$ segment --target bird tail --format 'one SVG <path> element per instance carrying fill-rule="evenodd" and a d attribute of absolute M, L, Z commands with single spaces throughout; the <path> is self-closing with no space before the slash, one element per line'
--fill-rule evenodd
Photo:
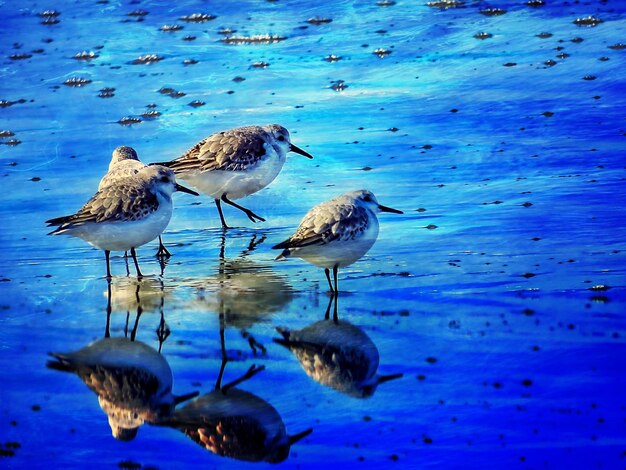
<path fill-rule="evenodd" d="M 66 372 L 74 372 L 76 369 L 74 365 L 64 356 L 60 354 L 54 353 L 48 353 L 56 360 L 50 360 L 46 362 L 46 367 L 54 370 Z"/>
<path fill-rule="evenodd" d="M 57 228 L 51 232 L 46 235 L 55 235 L 60 234 L 66 231 L 67 225 L 69 223 L 72 221 L 73 216 L 63 216 L 61 217 L 54 218 L 46 221 L 47 227 L 51 227 L 56 226 Z"/>
<path fill-rule="evenodd" d="M 273 338 L 272 341 L 283 346 L 287 348 L 290 348 L 291 343 L 289 339 L 290 335 L 290 330 L 284 327 L 276 327 L 276 331 L 282 335 L 282 338 Z"/>
<path fill-rule="evenodd" d="M 291 252 L 289 248 L 285 248 L 275 259 L 277 261 L 288 258 L 291 254 Z"/>

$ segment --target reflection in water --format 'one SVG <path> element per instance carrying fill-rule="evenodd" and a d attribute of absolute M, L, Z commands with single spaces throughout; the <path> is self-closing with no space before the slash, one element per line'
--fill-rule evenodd
<path fill-rule="evenodd" d="M 197 392 L 177 397 L 172 394 L 172 372 L 164 357 L 154 349 L 143 343 L 125 338 L 103 338 L 77 351 L 69 353 L 50 353 L 54 360 L 48 361 L 47 367 L 55 370 L 74 373 L 97 395 L 100 406 L 107 415 L 114 437 L 127 442 L 136 436 L 138 428 L 145 422 L 154 422 L 171 414 L 177 404 L 197 396 Z"/>
<path fill-rule="evenodd" d="M 156 331 L 159 342 L 158 352 L 161 352 L 162 345 L 171 333 L 164 317 L 164 308 L 166 295 L 162 278 L 140 278 L 142 279 L 115 276 L 107 280 L 107 290 L 105 294 L 107 298 L 107 320 L 105 330 L 105 337 L 110 337 L 110 319 L 112 311 L 126 311 L 125 337 L 128 335 L 128 327 L 131 311 L 136 311 L 135 322 L 130 334 L 131 341 L 135 339 L 140 318 L 144 311 L 153 311 L 158 309 L 160 316 L 159 326 Z"/>
<path fill-rule="evenodd" d="M 283 338 L 273 340 L 292 351 L 305 371 L 313 380 L 347 395 L 358 398 L 366 398 L 372 396 L 380 383 L 402 377 L 402 373 L 382 376 L 377 374 L 379 362 L 379 353 L 377 347 L 362 329 L 345 321 L 339 320 L 337 316 L 337 296 L 331 296 L 326 312 L 325 319 L 312 324 L 300 330 L 290 330 L 286 328 L 276 328 Z M 334 301 L 333 321 L 329 319 L 330 308 Z"/>
<path fill-rule="evenodd" d="M 258 462 L 264 461 L 272 463 L 283 462 L 289 455 L 291 445 L 312 433 L 312 428 L 292 436 L 287 435 L 285 426 L 280 415 L 274 407 L 258 396 L 235 387 L 262 371 L 264 367 L 251 366 L 243 376 L 225 385 L 221 384 L 226 364 L 228 360 L 225 347 L 223 317 L 221 317 L 220 332 L 222 355 L 222 363 L 214 391 L 197 398 L 175 412 L 171 418 L 164 420 L 159 424 L 177 429 L 187 435 L 195 442 L 215 454 L 239 460 Z"/>
<path fill-rule="evenodd" d="M 258 247 L 265 239 L 264 235 L 257 239 L 256 233 L 252 238 L 248 247 L 238 257 L 231 259 L 226 259 L 224 255 L 225 247 L 225 235 L 222 233 L 219 269 L 217 274 L 204 279 L 191 281 L 187 284 L 196 288 L 196 297 L 193 303 L 205 310 L 219 312 L 223 314 L 226 325 L 239 329 L 247 340 L 255 353 L 258 348 L 265 353 L 265 347 L 256 341 L 247 330 L 256 323 L 264 321 L 272 314 L 283 309 L 292 301 L 293 293 L 291 288 L 284 278 L 278 275 L 270 268 L 248 259 L 248 255 Z"/>

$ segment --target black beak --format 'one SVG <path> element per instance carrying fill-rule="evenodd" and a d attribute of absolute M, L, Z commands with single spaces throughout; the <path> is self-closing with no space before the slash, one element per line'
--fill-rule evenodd
<path fill-rule="evenodd" d="M 297 153 L 310 159 L 314 159 L 312 158 L 314 157 L 307 152 L 292 144 L 290 144 L 290 151 Z"/>
<path fill-rule="evenodd" d="M 380 376 L 378 378 L 378 384 L 379 384 L 404 377 L 402 373 L 397 373 L 399 374 L 395 374 Z"/>
<path fill-rule="evenodd" d="M 379 209 L 383 212 L 387 212 L 399 214 L 403 214 L 403 212 L 399 210 L 388 207 L 387 206 L 379 205 Z"/>
<path fill-rule="evenodd" d="M 181 185 L 177 183 L 175 183 L 175 190 L 178 191 L 184 192 L 195 196 L 199 196 L 199 193 L 196 192 Z"/>

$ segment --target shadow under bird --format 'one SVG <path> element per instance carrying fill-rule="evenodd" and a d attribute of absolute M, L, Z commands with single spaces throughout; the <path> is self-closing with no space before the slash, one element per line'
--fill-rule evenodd
<path fill-rule="evenodd" d="M 66 234 L 80 238 L 92 245 L 105 251 L 107 278 L 111 278 L 110 265 L 110 251 L 131 251 L 138 277 L 142 276 L 137 259 L 135 249 L 157 238 L 166 228 L 171 218 L 173 206 L 171 197 L 174 191 L 181 191 L 197 196 L 197 193 L 177 183 L 173 171 L 161 166 L 146 166 L 134 175 L 121 178 L 102 188 L 76 214 L 51 219 L 45 222 L 50 226 L 59 226 L 48 235 Z"/>
<path fill-rule="evenodd" d="M 102 178 L 97 189 L 100 191 L 107 186 L 122 178 L 135 175 L 143 168 L 147 166 L 139 160 L 137 153 L 134 148 L 126 146 L 119 146 L 113 151 L 112 156 L 107 173 Z M 161 235 L 159 235 L 159 247 L 156 255 L 159 257 L 170 257 L 171 253 L 166 248 L 163 244 Z"/>
<path fill-rule="evenodd" d="M 275 260 L 296 256 L 324 269 L 331 293 L 338 294 L 338 269 L 352 264 L 366 254 L 376 241 L 380 229 L 376 213 L 387 212 L 402 214 L 402 211 L 379 204 L 374 194 L 366 190 L 359 190 L 346 193 L 324 202 L 314 207 L 305 215 L 295 233 L 288 239 L 271 248 L 284 250 Z M 330 269 L 333 269 L 334 287 L 330 277 Z"/>
<path fill-rule="evenodd" d="M 283 338 L 274 338 L 275 342 L 289 349 L 297 358 L 306 374 L 317 382 L 352 397 L 367 398 L 373 395 L 379 384 L 402 377 L 404 374 L 381 375 L 377 374 L 379 363 L 379 353 L 377 347 L 366 333 L 360 328 L 346 321 L 325 319 L 312 324 L 300 330 L 290 330 L 279 326 L 277 330 Z"/>
<path fill-rule="evenodd" d="M 153 423 L 172 415 L 175 406 L 197 396 L 198 392 L 177 396 L 172 394 L 173 379 L 169 365 L 162 355 L 144 343 L 123 338 L 103 338 L 77 351 L 68 353 L 49 353 L 54 359 L 47 362 L 47 367 L 59 371 L 74 373 L 97 395 L 100 406 L 107 415 L 113 436 L 117 439 L 126 441 L 131 440 L 136 436 L 138 428 L 146 422 Z"/>
<path fill-rule="evenodd" d="M 243 211 L 252 222 L 265 221 L 260 215 L 232 201 L 250 195 L 268 186 L 277 176 L 285 163 L 287 153 L 291 151 L 312 159 L 310 154 L 291 143 L 289 132 L 284 127 L 277 124 L 263 126 L 245 126 L 216 133 L 202 140 L 175 161 L 156 163 L 173 169 L 178 177 L 190 184 L 201 192 L 214 198 L 223 228 L 228 228 L 221 206 L 222 202 Z"/>

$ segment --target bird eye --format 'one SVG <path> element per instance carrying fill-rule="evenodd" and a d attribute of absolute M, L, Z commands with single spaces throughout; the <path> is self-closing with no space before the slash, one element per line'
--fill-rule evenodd
<path fill-rule="evenodd" d="M 364 201 L 367 202 L 371 202 L 372 199 L 371 198 L 369 195 L 365 195 L 363 198 Z"/>
<path fill-rule="evenodd" d="M 279 141 L 285 141 L 285 137 L 282 135 L 281 134 L 278 138 Z"/>
<path fill-rule="evenodd" d="M 162 176 L 160 179 L 160 181 L 165 183 L 169 182 L 169 177 L 167 176 Z"/>

